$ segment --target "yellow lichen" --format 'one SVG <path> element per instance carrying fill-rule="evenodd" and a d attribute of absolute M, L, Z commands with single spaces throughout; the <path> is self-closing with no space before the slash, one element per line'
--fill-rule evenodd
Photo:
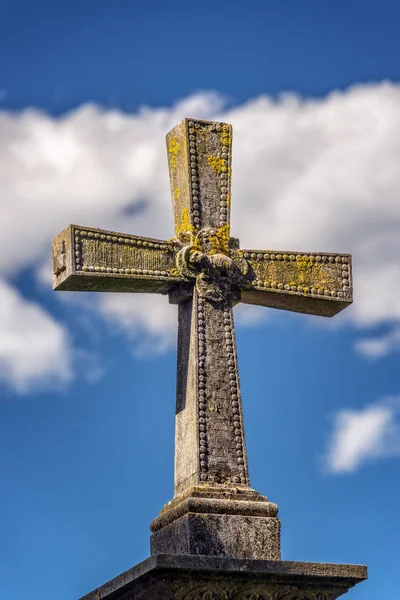
<path fill-rule="evenodd" d="M 227 252 L 229 248 L 230 236 L 230 224 L 226 224 L 218 229 L 217 232 L 217 236 L 218 236 L 223 247 Z"/>
<path fill-rule="evenodd" d="M 230 251 L 229 247 L 230 235 L 230 226 L 231 225 L 227 224 L 216 230 L 215 235 L 211 236 L 210 239 L 212 246 L 211 254 L 215 254 L 219 253 L 228 254 L 229 256 Z"/>
<path fill-rule="evenodd" d="M 181 214 L 180 222 L 176 224 L 176 235 L 178 239 L 185 238 L 191 241 L 196 232 L 196 230 L 193 224 L 191 224 L 187 207 L 183 207 Z"/>
<path fill-rule="evenodd" d="M 178 187 L 176 187 L 174 191 L 174 196 L 176 200 L 178 200 L 180 195 L 180 188 Z"/>
<path fill-rule="evenodd" d="M 174 169 L 177 167 L 177 163 L 176 159 L 177 155 L 178 154 L 180 149 L 180 145 L 178 141 L 176 136 L 173 137 L 168 139 L 168 152 L 170 160 L 170 163 Z"/>
<path fill-rule="evenodd" d="M 231 130 L 232 130 L 231 126 L 226 124 L 222 124 L 221 134 L 220 139 L 222 145 L 225 146 L 230 146 L 232 142 L 231 134 Z"/>
<path fill-rule="evenodd" d="M 308 256 L 298 256 L 296 259 L 296 263 L 299 270 L 304 271 L 312 267 L 313 265 L 313 261 L 311 256 L 307 257 Z"/>
<path fill-rule="evenodd" d="M 226 161 L 222 158 L 217 156 L 211 155 L 208 158 L 208 163 L 215 173 L 220 174 L 227 171 L 228 169 L 226 165 Z"/>
<path fill-rule="evenodd" d="M 227 207 L 230 207 L 231 203 L 231 196 L 232 195 L 228 194 L 226 200 Z"/>

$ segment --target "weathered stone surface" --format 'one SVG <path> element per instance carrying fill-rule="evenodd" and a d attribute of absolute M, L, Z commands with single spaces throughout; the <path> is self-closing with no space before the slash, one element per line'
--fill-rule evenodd
<path fill-rule="evenodd" d="M 199 291 L 195 288 L 193 298 L 179 306 L 178 368 L 177 389 L 175 463 L 175 495 L 179 495 L 190 487 L 206 483 L 228 486 L 242 485 L 249 486 L 241 401 L 232 310 L 231 305 L 225 302 L 216 303 L 201 297 Z"/>
<path fill-rule="evenodd" d="M 70 225 L 54 238 L 52 244 L 53 270 L 53 288 L 57 290 L 78 291 L 92 291 L 166 293 L 181 279 L 176 268 L 176 255 L 180 248 L 179 244 L 156 239 L 117 233 L 99 229 Z"/>
<path fill-rule="evenodd" d="M 333 600 L 345 593 L 354 585 L 366 579 L 367 575 L 367 567 L 360 565 L 349 565 L 236 559 L 204 556 L 186 556 L 158 554 L 143 562 L 87 595 L 80 600 Z"/>
<path fill-rule="evenodd" d="M 280 523 L 277 517 L 278 506 L 253 490 L 242 488 L 218 488 L 196 487 L 184 495 L 177 497 L 165 506 L 159 517 L 152 522 L 151 554 L 164 553 L 223 556 L 242 558 L 279 560 L 280 556 Z"/>
<path fill-rule="evenodd" d="M 269 502 L 267 497 L 262 496 L 255 491 L 250 489 L 243 488 L 211 487 L 209 486 L 192 488 L 185 494 L 176 497 L 170 502 L 166 504 L 159 517 L 152 522 L 151 529 L 154 533 L 166 525 L 188 513 L 207 514 L 227 514 L 247 516 L 268 517 L 276 517 L 278 511 L 278 507 L 275 503 Z"/>
<path fill-rule="evenodd" d="M 220 556 L 242 558 L 280 560 L 280 523 L 278 518 L 271 517 L 246 516 L 231 514 L 224 514 L 188 513 L 162 528 L 151 536 L 151 554 L 165 553 L 199 555 Z"/>
<path fill-rule="evenodd" d="M 152 523 L 152 558 L 87 596 L 85 600 L 150 600 L 333 600 L 367 576 L 364 567 L 277 562 L 267 559 L 280 558 L 278 507 L 251 489 L 249 479 L 232 310 L 234 304 L 241 302 L 331 317 L 352 302 L 351 258 L 348 254 L 286 252 L 240 249 L 238 240 L 230 236 L 232 129 L 228 124 L 185 119 L 166 136 L 175 226 L 175 238 L 166 241 L 71 225 L 53 239 L 53 287 L 57 290 L 139 292 L 168 294 L 171 303 L 179 304 L 177 399 L 176 410 L 175 495 Z"/>

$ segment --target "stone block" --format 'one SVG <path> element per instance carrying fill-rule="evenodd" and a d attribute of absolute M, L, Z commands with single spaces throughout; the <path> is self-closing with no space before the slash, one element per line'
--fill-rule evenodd
<path fill-rule="evenodd" d="M 197 555 L 219 556 L 243 558 L 280 560 L 280 523 L 278 518 L 272 517 L 247 516 L 231 514 L 202 514 L 188 513 L 154 533 L 151 537 L 151 554 L 165 553 Z"/>
<path fill-rule="evenodd" d="M 334 600 L 344 594 L 352 587 L 367 578 L 367 568 L 362 565 L 327 564 L 280 561 L 250 560 L 205 556 L 186 556 L 159 554 L 151 557 L 85 596 L 82 600 Z"/>
<path fill-rule="evenodd" d="M 204 487 L 193 487 L 186 494 L 176 497 L 164 507 L 158 518 L 151 523 L 151 554 L 161 553 L 218 556 L 241 558 L 279 560 L 280 556 L 280 522 L 277 516 L 278 508 L 276 504 L 268 501 L 268 498 L 249 488 Z"/>

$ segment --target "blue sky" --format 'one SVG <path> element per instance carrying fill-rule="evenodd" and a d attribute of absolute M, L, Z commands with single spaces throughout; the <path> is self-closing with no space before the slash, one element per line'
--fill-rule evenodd
<path fill-rule="evenodd" d="M 70 222 L 169 239 L 173 230 L 163 135 L 183 117 L 218 118 L 234 124 L 232 231 L 244 247 L 353 252 L 355 304 L 332 321 L 247 307 L 236 309 L 237 336 L 251 484 L 281 507 L 283 559 L 369 564 L 370 579 L 348 595 L 356 600 L 393 598 L 398 587 L 400 412 L 399 352 L 400 348 L 400 213 L 398 207 L 400 143 L 399 5 L 394 2 L 266 2 L 138 3 L 125 1 L 35 2 L 2 0 L 0 4 L 0 420 L 1 509 L 0 596 L 9 599 L 68 600 L 79 597 L 149 555 L 149 523 L 173 494 L 173 453 L 176 313 L 165 298 L 52 293 L 49 239 Z"/>

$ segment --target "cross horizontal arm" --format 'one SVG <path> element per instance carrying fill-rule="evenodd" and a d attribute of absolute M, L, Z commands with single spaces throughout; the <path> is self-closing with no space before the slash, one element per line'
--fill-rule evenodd
<path fill-rule="evenodd" d="M 182 280 L 176 268 L 176 255 L 180 247 L 172 242 L 96 229 L 70 225 L 52 240 L 53 272 L 53 288 L 57 290 L 166 293 Z"/>
<path fill-rule="evenodd" d="M 333 316 L 350 304 L 352 300 L 352 289 L 351 256 L 347 254 L 333 254 L 313 253 L 303 254 L 292 252 L 249 250 L 243 250 L 238 252 L 249 266 L 241 293 L 241 302 L 265 306 L 309 314 L 325 316 Z"/>

